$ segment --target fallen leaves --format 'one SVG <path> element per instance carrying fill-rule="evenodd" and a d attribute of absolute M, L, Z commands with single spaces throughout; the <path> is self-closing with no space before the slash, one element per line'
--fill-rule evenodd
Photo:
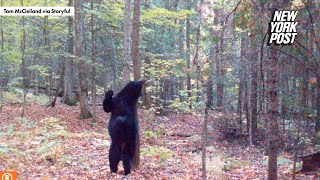
<path fill-rule="evenodd" d="M 152 121 L 145 118 L 151 116 L 145 111 L 139 111 L 141 134 L 141 164 L 139 169 L 124 177 L 122 165 L 119 166 L 119 172 L 111 174 L 109 169 L 108 158 L 108 151 L 110 144 L 109 136 L 107 132 L 107 120 L 109 115 L 105 113 L 100 108 L 95 119 L 78 120 L 79 112 L 77 107 L 58 105 L 54 108 L 48 108 L 35 104 L 30 104 L 26 109 L 26 118 L 19 118 L 20 105 L 5 106 L 0 116 L 0 170 L 14 169 L 19 173 L 19 179 L 141 179 L 201 179 L 201 128 L 202 122 L 196 113 L 185 115 L 176 115 L 168 117 L 155 116 Z M 208 179 L 264 179 L 267 174 L 267 168 L 264 162 L 266 157 L 260 149 L 246 147 L 240 143 L 231 143 L 219 140 L 220 133 L 212 127 L 208 134 L 207 161 Z M 279 177 L 287 178 L 291 177 L 290 169 L 292 165 L 290 154 L 284 154 L 280 157 L 283 163 L 279 167 Z M 220 115 L 211 113 L 212 118 Z M 187 134 L 192 136 L 179 136 L 179 134 Z M 305 177 L 303 174 L 297 177 Z"/>

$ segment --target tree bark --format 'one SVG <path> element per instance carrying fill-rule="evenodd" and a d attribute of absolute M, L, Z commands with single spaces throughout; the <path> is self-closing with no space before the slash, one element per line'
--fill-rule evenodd
<path fill-rule="evenodd" d="M 271 45 L 270 49 L 269 70 L 270 73 L 268 79 L 269 93 L 268 91 L 269 97 L 268 117 L 269 121 L 269 151 L 268 172 L 268 179 L 270 180 L 277 179 L 277 157 L 278 135 L 278 124 L 277 119 L 278 121 L 277 108 L 277 77 L 278 71 L 277 60 L 278 62 L 277 55 L 277 51 L 275 46 Z"/>
<path fill-rule="evenodd" d="M 141 78 L 139 52 L 139 44 L 140 38 L 139 34 L 140 24 L 140 0 L 134 0 L 134 8 L 133 12 L 134 12 L 133 16 L 132 39 L 132 52 L 133 68 L 134 80 L 138 80 Z M 137 136 L 136 141 L 136 148 L 132 163 L 132 167 L 136 170 L 139 166 L 140 162 L 140 134 L 139 123 L 137 124 L 138 128 Z"/>
<path fill-rule="evenodd" d="M 207 84 L 207 100 L 210 105 L 210 108 L 213 104 L 213 75 L 211 71 L 209 71 L 209 76 Z M 212 41 L 211 44 L 211 48 L 210 63 L 210 69 L 214 69 L 213 64 L 214 60 L 216 60 L 217 55 L 216 55 L 218 52 L 218 46 L 216 41 Z M 216 26 L 218 22 L 218 17 L 219 16 L 215 15 L 213 21 L 213 26 Z M 218 33 L 213 27 L 211 31 L 212 36 L 217 37 Z M 215 14 L 217 13 L 217 9 L 215 9 L 213 10 Z"/>
<path fill-rule="evenodd" d="M 124 32 L 124 65 L 123 74 L 122 78 L 123 78 L 122 84 L 123 86 L 130 81 L 130 74 L 131 56 L 131 50 L 130 52 L 131 44 L 131 4 L 131 0 L 126 0 L 125 9 L 125 13 Z"/>
<path fill-rule="evenodd" d="M 220 39 L 220 46 L 217 46 L 218 52 L 217 50 L 216 57 L 216 76 L 217 80 L 216 84 L 217 92 L 217 108 L 218 110 L 222 110 L 223 108 L 224 87 L 224 80 L 225 70 L 224 63 L 223 50 L 223 34 L 221 34 L 221 37 L 217 37 Z M 219 9 L 216 10 L 217 14 L 221 16 L 221 10 L 217 10 Z M 218 20 L 214 23 L 217 25 L 219 24 Z M 222 23 L 221 21 L 220 23 Z"/>
<path fill-rule="evenodd" d="M 92 110 L 92 115 L 95 119 L 96 111 L 96 76 L 95 53 L 95 43 L 94 39 L 95 35 L 94 24 L 94 16 L 95 15 L 91 14 L 91 23 L 90 21 L 91 27 L 91 50 L 92 68 L 92 79 L 91 77 L 92 83 L 91 91 L 92 95 L 92 105 L 93 112 Z M 91 9 L 93 12 L 94 8 L 93 5 L 94 5 L 93 0 L 91 0 Z"/>
<path fill-rule="evenodd" d="M 187 73 L 187 94 L 188 96 L 187 101 L 189 101 L 189 107 L 191 110 L 192 106 L 191 97 L 192 97 L 191 90 L 191 80 L 190 73 L 191 69 L 190 56 L 191 51 L 190 46 L 190 27 L 191 29 L 190 20 L 190 16 L 187 16 L 186 23 L 186 46 L 187 50 L 186 55 L 186 60 L 188 72 Z"/>
<path fill-rule="evenodd" d="M 0 21 L 1 33 L 1 48 L 0 65 L 0 112 L 2 112 L 2 108 L 4 104 L 3 93 L 3 85 L 4 87 L 3 80 L 4 82 L 3 74 L 4 58 L 3 59 L 4 47 L 4 39 L 3 24 L 3 20 L 2 17 Z M 0 2 L 1 8 L 3 5 L 3 0 L 1 0 Z"/>
<path fill-rule="evenodd" d="M 250 44 L 250 72 L 251 76 L 250 87 L 250 109 L 251 111 L 250 128 L 252 140 L 252 143 L 256 144 L 257 124 L 257 109 L 258 83 L 257 85 L 258 79 L 258 57 L 256 52 L 257 50 L 257 43 L 255 37 L 257 33 L 257 24 L 253 24 L 251 28 Z M 256 11 L 254 7 L 252 7 L 253 17 L 255 19 L 259 18 L 256 15 Z"/>
<path fill-rule="evenodd" d="M 183 32 L 184 28 L 183 29 L 184 20 L 179 20 L 179 24 L 181 27 L 179 29 L 179 45 L 178 43 L 179 51 L 179 56 L 181 59 L 185 59 L 184 54 L 185 54 L 184 51 L 184 36 Z M 184 91 L 184 81 L 185 81 L 184 77 L 179 77 L 179 84 L 178 91 L 179 97 L 181 102 L 184 102 L 185 101 L 185 97 L 180 95 L 180 91 Z"/>
<path fill-rule="evenodd" d="M 73 92 L 73 88 L 75 83 L 74 74 L 74 68 L 73 57 L 70 57 L 73 55 L 74 51 L 74 47 L 73 40 L 74 42 L 73 25 L 73 18 L 74 17 L 70 16 L 68 18 L 68 36 L 67 45 L 68 57 L 66 58 L 65 65 L 65 74 L 64 79 L 65 77 L 64 84 L 64 95 L 63 99 L 65 104 L 70 105 L 75 105 L 75 95 Z M 68 6 L 70 7 L 74 5 L 73 0 L 69 0 L 68 2 Z"/>
<path fill-rule="evenodd" d="M 277 153 L 279 142 L 278 133 L 278 123 L 277 100 L 277 94 L 278 64 L 277 51 L 276 47 L 273 43 L 270 47 L 269 58 L 269 65 L 268 69 L 269 73 L 268 80 L 268 100 L 269 98 L 268 105 L 268 111 L 267 115 L 269 124 L 268 127 L 268 141 L 269 139 L 268 150 L 269 154 L 268 155 L 268 179 L 271 180 L 276 180 L 277 178 Z M 270 6 L 270 11 L 272 15 L 276 9 L 277 11 L 278 5 L 278 1 L 276 0 L 272 0 Z"/>
<path fill-rule="evenodd" d="M 134 13 L 133 18 L 132 37 L 132 50 L 133 68 L 134 78 L 135 80 L 139 80 L 141 78 L 140 65 L 139 45 L 140 37 L 139 33 L 140 29 L 140 0 L 134 0 Z"/>
<path fill-rule="evenodd" d="M 317 115 L 316 126 L 315 128 L 317 133 L 319 133 L 320 131 L 320 68 L 318 69 L 317 80 L 317 97 L 316 101 L 317 109 Z"/>
<path fill-rule="evenodd" d="M 246 90 L 246 52 L 247 45 L 246 40 L 246 39 L 243 34 L 241 38 L 241 52 L 240 50 L 241 59 L 239 71 L 239 80 L 240 78 L 239 87 L 238 104 L 239 121 L 240 131 L 241 133 L 242 131 L 242 111 L 244 105 L 245 108 L 245 103 L 243 103 L 243 105 L 242 107 L 242 102 L 245 102 L 246 101 L 246 97 L 244 97 L 244 93 Z"/>
<path fill-rule="evenodd" d="M 23 107 L 21 115 L 21 117 L 24 117 L 25 111 L 26 102 L 27 88 L 26 90 L 27 82 L 27 65 L 25 56 L 26 42 L 25 24 L 25 19 L 23 15 L 22 18 L 22 33 L 21 46 L 22 62 L 21 71 L 23 79 Z M 23 0 L 20 1 L 22 8 L 24 5 Z"/>
<path fill-rule="evenodd" d="M 83 10 L 83 5 L 82 7 L 83 1 L 81 0 L 77 0 L 75 4 L 76 13 L 75 14 L 75 24 L 76 44 L 76 56 L 78 60 L 78 78 L 79 82 L 78 87 L 79 94 L 80 108 L 80 119 L 86 119 L 92 117 L 90 110 L 89 111 L 88 100 L 86 94 L 86 87 L 85 89 L 86 83 L 86 63 L 84 59 L 83 60 L 84 42 L 84 19 L 83 14 L 81 14 Z"/>
<path fill-rule="evenodd" d="M 198 11 L 198 20 L 196 30 L 196 39 L 195 50 L 194 61 L 197 67 L 197 75 L 198 83 L 202 85 L 202 91 L 201 95 L 203 103 L 203 113 L 202 111 L 203 121 L 202 140 L 202 179 L 205 180 L 207 179 L 206 170 L 206 148 L 207 130 L 207 122 L 208 112 L 208 108 L 210 105 L 208 101 L 207 102 L 206 91 L 207 87 L 205 87 L 205 82 L 204 82 L 202 73 L 201 69 L 201 65 L 199 57 L 199 47 L 200 39 L 201 33 L 200 35 L 202 16 L 202 8 L 203 0 L 199 0 Z"/>

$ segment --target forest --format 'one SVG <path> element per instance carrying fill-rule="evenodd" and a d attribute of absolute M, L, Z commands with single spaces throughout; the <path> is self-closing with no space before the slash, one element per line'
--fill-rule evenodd
<path fill-rule="evenodd" d="M 0 0 L 0 7 L 74 7 L 74 14 L 55 16 L 48 15 L 16 16 L 0 15 L 0 178 L 6 171 L 21 179 L 242 179 L 320 179 L 320 0 Z M 285 43 L 280 41 L 281 34 L 291 39 Z M 130 119 L 133 126 L 122 125 Z M 279 34 L 279 41 L 269 42 Z M 114 145 L 124 139 L 118 149 Z"/>

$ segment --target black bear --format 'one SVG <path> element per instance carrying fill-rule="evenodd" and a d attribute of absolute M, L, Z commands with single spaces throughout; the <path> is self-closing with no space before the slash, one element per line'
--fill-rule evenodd
<path fill-rule="evenodd" d="M 105 93 L 105 97 L 103 103 L 103 108 L 105 112 L 111 112 L 111 115 L 108 126 L 108 131 L 111 138 L 111 145 L 109 151 L 109 161 L 111 172 L 117 172 L 118 168 L 118 163 L 122 160 L 124 167 L 125 175 L 129 174 L 131 169 L 131 165 L 132 159 L 136 149 L 135 144 L 137 136 L 138 128 L 137 109 L 137 105 L 138 99 L 141 95 L 143 86 L 146 80 L 142 80 L 140 81 L 132 81 L 127 84 L 114 98 L 113 96 L 113 91 L 111 90 Z"/>

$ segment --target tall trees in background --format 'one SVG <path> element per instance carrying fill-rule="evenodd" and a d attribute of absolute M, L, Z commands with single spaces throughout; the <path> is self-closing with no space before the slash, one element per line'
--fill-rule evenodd
<path fill-rule="evenodd" d="M 100 95 L 111 86 L 115 90 L 119 88 L 121 82 L 126 83 L 132 73 L 135 79 L 140 79 L 140 68 L 151 81 L 148 94 L 153 101 L 152 106 L 161 113 L 169 109 L 179 113 L 189 112 L 202 106 L 195 98 L 198 90 L 203 93 L 206 87 L 209 104 L 221 108 L 232 113 L 238 106 L 239 118 L 235 124 L 229 121 L 223 125 L 238 129 L 245 134 L 244 125 L 253 138 L 263 136 L 264 133 L 258 133 L 269 121 L 270 159 L 270 172 L 274 172 L 277 146 L 271 144 L 276 142 L 277 126 L 276 119 L 281 115 L 284 136 L 295 134 L 300 126 L 314 133 L 320 130 L 320 111 L 319 24 L 319 5 L 312 0 L 290 3 L 286 0 L 287 9 L 297 8 L 299 25 L 298 44 L 281 48 L 267 47 L 263 43 L 263 38 L 272 13 L 263 8 L 266 4 L 259 2 L 240 1 L 239 8 L 235 7 L 232 0 L 203 3 L 203 17 L 200 31 L 198 27 L 198 14 L 195 1 L 186 0 L 164 1 L 145 1 L 140 17 L 140 0 L 135 0 L 131 11 L 132 0 L 112 1 L 99 1 L 99 6 L 95 5 L 97 1 L 91 0 L 89 5 L 81 1 L 76 1 L 76 17 L 49 18 L 35 17 L 12 17 L 0 18 L 1 22 L 0 89 L 10 92 L 14 88 L 26 90 L 35 87 L 35 94 L 48 83 L 48 93 L 54 92 L 58 78 L 64 77 L 64 103 L 70 105 L 76 105 L 76 93 L 80 93 L 81 118 L 89 117 L 88 97 L 91 92 L 93 103 L 96 94 Z M 203 77 L 208 79 L 207 87 L 196 86 Z M 68 5 L 73 7 L 73 0 L 68 0 Z M 203 73 L 199 76 L 199 62 Z M 9 4 L 2 0 L 3 7 Z M 60 62 L 65 57 L 64 66 Z M 140 56 L 146 62 L 141 63 Z M 228 13 L 229 21 L 225 24 Z M 133 74 L 130 70 L 133 63 Z M 276 4 L 281 1 L 271 1 Z M 15 5 L 21 5 L 19 0 Z M 73 28 L 77 31 L 75 37 Z M 269 114 L 266 120 L 264 114 Z M 213 12 L 214 16 L 207 15 Z M 201 32 L 201 38 L 197 35 Z M 301 119 L 301 125 L 297 118 Z M 301 137 L 307 134 L 301 133 Z M 309 141 L 315 141 L 315 137 Z M 64 69 L 64 74 L 60 73 Z"/>
<path fill-rule="evenodd" d="M 86 119 L 91 117 L 91 113 L 89 109 L 88 100 L 88 98 L 86 94 L 86 86 L 87 68 L 86 62 L 83 56 L 84 54 L 84 47 L 85 43 L 84 38 L 84 18 L 82 12 L 83 14 L 83 1 L 81 0 L 77 0 L 75 3 L 75 34 L 76 40 L 75 38 L 76 50 L 76 55 L 78 71 L 78 85 L 80 108 L 80 118 L 82 119 Z"/>

